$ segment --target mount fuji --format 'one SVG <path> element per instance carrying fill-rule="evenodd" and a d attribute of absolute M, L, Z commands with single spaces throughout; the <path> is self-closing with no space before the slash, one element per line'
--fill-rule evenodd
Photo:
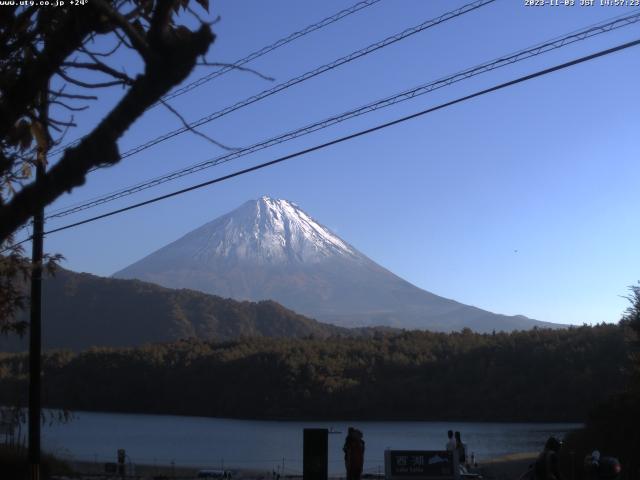
<path fill-rule="evenodd" d="M 557 325 L 536 321 L 523 316 L 508 316 L 493 313 L 427 292 L 413 285 L 380 266 L 316 221 L 292 202 L 265 196 L 259 199 L 248 201 L 235 210 L 208 223 L 114 274 L 118 278 L 143 280 L 171 288 L 186 288 L 240 300 L 274 300 L 289 308 L 318 320 L 345 327 L 388 326 L 397 328 L 451 331 L 467 327 L 479 332 L 502 331 L 540 327 L 557 327 Z"/>

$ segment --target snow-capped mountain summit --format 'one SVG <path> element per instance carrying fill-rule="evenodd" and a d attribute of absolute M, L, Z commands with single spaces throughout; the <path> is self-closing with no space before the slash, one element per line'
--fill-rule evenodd
<path fill-rule="evenodd" d="M 453 301 L 417 288 L 374 262 L 315 220 L 292 202 L 264 196 L 245 203 L 235 210 L 200 227 L 115 274 L 118 278 L 136 278 L 172 288 L 188 288 L 240 300 L 256 300 L 272 299 L 302 314 L 342 326 L 367 326 L 380 325 L 448 331 L 468 327 L 478 331 L 509 330 L 549 325 L 520 316 L 499 315 Z"/>
<path fill-rule="evenodd" d="M 314 220 L 292 202 L 264 196 L 257 200 L 248 201 L 236 210 L 205 225 L 185 237 L 201 246 L 201 250 L 194 252 L 196 260 L 206 262 L 214 258 L 224 258 L 255 262 L 261 264 L 300 263 L 316 263 L 334 255 L 354 257 L 355 253 L 350 246 Z"/>

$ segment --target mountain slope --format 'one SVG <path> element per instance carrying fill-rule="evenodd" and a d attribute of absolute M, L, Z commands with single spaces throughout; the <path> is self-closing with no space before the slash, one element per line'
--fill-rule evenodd
<path fill-rule="evenodd" d="M 191 290 L 173 290 L 141 281 L 106 278 L 60 269 L 54 278 L 46 278 L 43 283 L 43 339 L 45 348 L 65 348 L 80 350 L 93 346 L 124 347 L 189 338 L 223 341 L 245 336 L 290 337 L 327 336 L 344 332 L 341 329 L 306 318 L 272 301 L 255 303 L 234 301 Z M 27 340 L 19 341 L 13 337 L 0 337 L 0 350 L 10 351 L 23 350 Z"/>
<path fill-rule="evenodd" d="M 526 329 L 535 326 L 554 326 L 523 317 L 499 315 L 441 297 L 418 288 L 377 264 L 313 219 L 292 202 L 265 197 L 249 201 L 237 209 L 208 223 L 115 274 L 116 278 L 136 278 L 173 288 L 188 288 L 242 300 L 272 299 L 304 315 L 345 327 L 382 325 L 403 328 L 416 328 L 443 331 L 457 330 L 466 327 L 479 331 Z"/>

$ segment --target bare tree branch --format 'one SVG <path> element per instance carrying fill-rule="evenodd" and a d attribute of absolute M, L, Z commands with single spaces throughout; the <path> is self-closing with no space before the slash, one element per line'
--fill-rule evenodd
<path fill-rule="evenodd" d="M 133 79 L 124 73 L 118 71 L 101 62 L 96 59 L 95 63 L 83 62 L 78 62 L 74 61 L 70 62 L 64 62 L 63 67 L 82 69 L 97 71 L 104 73 L 120 80 L 125 84 L 129 85 L 133 83 Z"/>
<path fill-rule="evenodd" d="M 120 159 L 117 143 L 118 138 L 152 105 L 173 87 L 183 81 L 193 69 L 198 58 L 205 55 L 215 37 L 208 26 L 203 25 L 194 33 L 183 27 L 177 33 L 170 26 L 172 1 L 160 2 L 156 3 L 149 33 L 149 46 L 154 52 L 145 61 L 145 72 L 138 76 L 121 100 L 91 132 L 75 147 L 67 148 L 59 161 L 48 170 L 41 180 L 25 186 L 10 199 L 9 203 L 0 206 L 0 242 L 5 240 L 39 208 L 52 202 L 64 193 L 84 183 L 87 174 L 92 168 L 117 163 Z M 69 48 L 69 54 L 80 47 L 87 32 L 76 38 L 75 49 Z M 67 53 L 51 70 L 51 74 L 58 70 Z M 3 111 L 0 107 L 0 123 L 6 120 L 2 116 Z"/>
<path fill-rule="evenodd" d="M 53 141 L 51 147 L 57 146 L 60 145 L 66 136 L 70 128 L 71 127 L 66 127 L 59 136 L 58 138 Z"/>
<path fill-rule="evenodd" d="M 221 143 L 201 132 L 192 127 L 181 114 L 165 101 L 162 98 L 158 101 L 164 106 L 171 112 L 180 119 L 181 122 L 186 129 L 194 134 L 203 138 L 213 144 L 225 150 L 230 151 L 236 151 L 241 148 L 235 147 L 230 147 Z"/>
<path fill-rule="evenodd" d="M 133 26 L 127 19 L 109 4 L 103 0 L 92 0 L 92 4 L 100 11 L 107 16 L 116 24 L 121 28 L 130 41 L 132 46 L 135 48 L 146 61 L 150 61 L 152 53 L 146 40 Z M 159 2 L 161 5 L 163 2 Z"/>
<path fill-rule="evenodd" d="M 87 83 L 73 78 L 64 73 L 61 69 L 55 73 L 68 82 L 80 87 L 90 89 L 101 88 L 105 88 L 120 85 L 124 85 L 128 83 L 121 80 L 116 80 L 109 82 Z"/>
<path fill-rule="evenodd" d="M 200 15 L 189 6 L 187 6 L 186 10 L 202 25 L 207 25 L 210 27 L 212 26 L 219 21 L 220 16 L 213 20 L 208 22 L 203 19 Z"/>
<path fill-rule="evenodd" d="M 273 77 L 265 75 L 253 69 L 233 64 L 216 62 L 211 62 L 204 60 L 197 63 L 197 66 L 211 66 L 216 67 L 229 68 L 240 71 L 254 74 L 263 79 L 271 82 L 275 80 Z"/>
<path fill-rule="evenodd" d="M 57 125 L 68 127 L 75 127 L 78 125 L 73 122 L 73 117 L 70 122 L 65 122 L 49 118 L 49 122 L 50 126 Z"/>
<path fill-rule="evenodd" d="M 54 32 L 49 36 L 42 52 L 35 58 L 26 62 L 21 68 L 20 75 L 15 78 L 12 83 L 3 89 L 3 94 L 0 98 L 0 138 L 4 138 L 23 113 L 29 109 L 36 97 L 38 92 L 46 90 L 45 83 L 58 70 L 64 60 L 81 45 L 83 40 L 95 27 L 96 19 L 91 15 L 92 9 L 69 9 L 59 17 L 59 21 Z"/>
<path fill-rule="evenodd" d="M 98 97 L 93 95 L 70 94 L 65 93 L 61 90 L 57 91 L 50 91 L 50 95 L 51 94 L 56 98 L 78 99 L 81 100 L 98 100 Z"/>
<path fill-rule="evenodd" d="M 167 43 L 169 40 L 169 27 L 171 22 L 172 14 L 177 4 L 178 0 L 165 0 L 156 3 L 155 10 L 151 19 L 147 35 L 150 43 L 157 47 Z"/>
<path fill-rule="evenodd" d="M 80 50 L 86 53 L 96 57 L 109 57 L 115 53 L 123 44 L 123 43 L 122 39 L 118 38 L 118 41 L 117 41 L 115 46 L 110 50 L 106 52 L 97 52 L 89 50 L 86 46 L 86 42 Z"/>
<path fill-rule="evenodd" d="M 130 21 L 137 17 L 142 11 L 141 6 L 136 6 L 138 7 L 133 8 L 130 12 L 122 14 L 124 18 L 128 21 Z"/>
<path fill-rule="evenodd" d="M 132 50 L 136 50 L 135 49 L 132 44 L 128 42 L 125 36 L 122 35 L 118 30 L 114 30 L 114 33 L 121 43 L 126 47 Z"/>
<path fill-rule="evenodd" d="M 80 107 L 73 107 L 63 102 L 56 100 L 49 100 L 49 103 L 59 105 L 64 108 L 70 111 L 83 111 L 89 108 L 89 106 L 87 105 Z"/>

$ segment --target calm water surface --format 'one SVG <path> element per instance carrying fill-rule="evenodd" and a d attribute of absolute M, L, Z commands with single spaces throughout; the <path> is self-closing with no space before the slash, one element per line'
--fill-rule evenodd
<path fill-rule="evenodd" d="M 341 473 L 343 468 L 343 455 L 341 449 L 348 426 L 352 425 L 362 429 L 366 443 L 365 472 L 376 472 L 383 467 L 384 449 L 444 449 L 447 429 L 460 431 L 469 451 L 474 452 L 479 461 L 509 453 L 538 451 L 549 435 L 563 436 L 568 431 L 579 428 L 580 424 L 426 422 L 344 422 L 258 421 L 192 417 L 84 412 L 76 412 L 74 420 L 68 424 L 48 426 L 43 429 L 43 447 L 50 452 L 80 460 L 103 462 L 114 462 L 118 448 L 124 448 L 133 463 L 167 465 L 174 461 L 176 466 L 197 466 L 215 468 L 247 468 L 283 470 L 287 473 L 298 473 L 302 471 L 302 437 L 304 428 L 325 428 L 342 433 L 329 435 L 329 457 L 330 473 Z"/>

